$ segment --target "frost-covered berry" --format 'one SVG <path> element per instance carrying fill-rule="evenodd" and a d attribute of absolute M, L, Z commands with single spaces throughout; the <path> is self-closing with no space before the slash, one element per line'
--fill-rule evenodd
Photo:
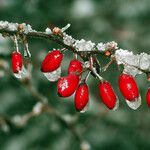
<path fill-rule="evenodd" d="M 99 92 L 101 99 L 106 106 L 110 109 L 115 109 L 117 105 L 117 97 L 110 83 L 106 81 L 102 82 L 100 82 L 98 86 Z"/>
<path fill-rule="evenodd" d="M 14 51 L 11 56 L 11 60 L 13 73 L 17 73 L 15 74 L 19 73 L 20 70 L 21 72 L 23 65 L 22 56 L 20 52 Z"/>
<path fill-rule="evenodd" d="M 146 95 L 146 99 L 148 107 L 150 107 L 150 88 L 148 88 Z"/>
<path fill-rule="evenodd" d="M 68 69 L 68 74 L 75 74 L 79 75 L 82 71 L 83 69 L 82 64 L 79 60 L 75 59 L 73 59 L 72 61 L 71 59 Z"/>
<path fill-rule="evenodd" d="M 41 71 L 44 72 L 51 72 L 59 68 L 61 64 L 63 58 L 63 54 L 58 50 L 54 50 L 52 51 L 51 51 L 47 54 L 42 63 L 41 67 Z"/>
<path fill-rule="evenodd" d="M 131 75 L 123 73 L 123 74 L 120 75 L 119 80 L 119 87 L 121 92 L 127 103 L 129 107 L 133 109 L 137 109 L 141 104 L 141 99 L 137 85 L 135 79 Z"/>
<path fill-rule="evenodd" d="M 62 77 L 58 80 L 57 87 L 57 91 L 59 96 L 64 97 L 68 97 L 72 95 L 75 91 L 78 85 L 79 81 L 79 76 L 74 74 L 69 74 L 68 76 Z"/>
<path fill-rule="evenodd" d="M 75 94 L 74 103 L 75 107 L 77 111 L 81 111 L 85 108 L 88 103 L 89 99 L 89 91 L 88 87 L 86 83 L 81 83 L 78 87 Z"/>

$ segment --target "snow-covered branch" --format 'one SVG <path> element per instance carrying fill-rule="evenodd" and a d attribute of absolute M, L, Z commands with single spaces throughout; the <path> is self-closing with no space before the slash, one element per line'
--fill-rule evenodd
<path fill-rule="evenodd" d="M 101 42 L 96 44 L 96 43 L 82 39 L 80 40 L 74 38 L 70 35 L 66 34 L 66 30 L 70 27 L 70 24 L 62 28 L 54 27 L 53 29 L 47 28 L 43 32 L 32 29 L 31 25 L 26 24 L 24 23 L 20 24 L 16 23 L 12 23 L 5 21 L 0 21 L 0 33 L 5 37 L 7 37 L 16 35 L 18 40 L 19 39 L 23 41 L 25 40 L 24 36 L 27 38 L 33 37 L 31 38 L 43 38 L 57 43 L 64 48 L 78 54 L 83 60 L 87 60 L 91 55 L 97 54 L 97 55 L 101 54 L 106 56 L 107 57 L 113 57 L 118 65 L 122 64 L 124 67 L 124 71 L 135 76 L 137 74 L 146 73 L 148 76 L 150 73 L 150 55 L 143 53 L 135 55 L 132 51 L 124 50 L 120 48 L 119 48 L 117 43 L 113 41 L 111 42 L 103 43 Z"/>

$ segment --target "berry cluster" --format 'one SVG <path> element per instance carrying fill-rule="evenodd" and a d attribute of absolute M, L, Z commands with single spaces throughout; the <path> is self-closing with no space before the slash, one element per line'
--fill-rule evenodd
<path fill-rule="evenodd" d="M 86 83 L 88 75 L 82 79 L 83 77 L 82 76 L 83 72 L 88 71 L 88 74 L 93 73 L 91 69 L 91 64 L 87 67 L 84 66 L 82 62 L 75 58 L 75 59 L 71 60 L 70 64 L 69 64 L 67 76 L 61 77 L 61 65 L 63 58 L 63 53 L 59 50 L 53 50 L 48 53 L 44 59 L 41 66 L 41 70 L 47 78 L 51 81 L 57 81 L 58 79 L 57 86 L 57 91 L 59 96 L 64 97 L 68 97 L 74 94 L 75 92 L 74 99 L 74 103 L 76 110 L 82 112 L 86 107 L 89 101 L 89 89 L 87 84 Z M 119 76 L 119 83 L 118 81 L 120 91 L 128 105 L 133 109 L 137 109 L 141 104 L 141 99 L 137 85 L 135 79 L 130 75 L 124 72 Z M 114 110 L 118 108 L 118 104 L 119 104 L 118 98 L 113 89 L 113 88 L 110 83 L 102 78 L 99 82 L 98 87 L 99 94 L 102 101 L 109 109 Z M 21 52 L 15 51 L 12 53 L 12 69 L 14 73 L 15 74 L 19 74 L 21 73 L 23 69 L 23 64 Z M 150 89 L 148 89 L 146 97 L 147 103 L 150 108 Z"/>

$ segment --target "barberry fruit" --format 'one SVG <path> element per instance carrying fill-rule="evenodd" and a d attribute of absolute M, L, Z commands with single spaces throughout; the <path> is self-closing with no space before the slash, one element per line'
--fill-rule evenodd
<path fill-rule="evenodd" d="M 150 107 L 150 88 L 148 88 L 146 95 L 146 99 L 148 107 Z"/>
<path fill-rule="evenodd" d="M 74 104 L 77 111 L 81 111 L 85 108 L 88 103 L 89 99 L 89 91 L 88 87 L 86 83 L 81 83 L 78 87 L 75 94 L 74 100 Z"/>
<path fill-rule="evenodd" d="M 83 69 L 82 64 L 79 60 L 75 59 L 73 59 L 72 61 L 71 59 L 68 69 L 68 74 L 75 74 L 79 75 L 82 71 Z"/>
<path fill-rule="evenodd" d="M 79 76 L 74 74 L 70 74 L 67 76 L 59 78 L 57 85 L 57 91 L 59 96 L 64 97 L 68 97 L 72 95 L 75 91 L 78 85 L 79 81 Z"/>
<path fill-rule="evenodd" d="M 44 72 L 51 72 L 59 68 L 61 64 L 63 58 L 63 54 L 58 50 L 54 50 L 52 51 L 51 51 L 47 54 L 42 63 L 41 67 L 41 71 Z"/>
<path fill-rule="evenodd" d="M 98 86 L 100 96 L 104 104 L 110 109 L 115 109 L 118 104 L 117 103 L 117 97 L 110 83 L 106 81 L 102 82 L 100 82 Z"/>
<path fill-rule="evenodd" d="M 120 75 L 119 80 L 119 87 L 122 94 L 125 99 L 129 101 L 133 101 L 137 98 L 139 97 L 139 93 L 137 85 L 135 80 L 131 75 L 125 74 L 124 73 Z"/>
<path fill-rule="evenodd" d="M 19 73 L 20 70 L 21 72 L 23 64 L 22 57 L 21 53 L 16 51 L 14 51 L 11 56 L 11 60 L 13 73 Z"/>
<path fill-rule="evenodd" d="M 140 96 L 138 88 L 135 80 L 132 75 L 126 74 L 124 73 L 120 75 L 119 80 L 119 87 L 122 94 L 126 101 L 127 105 L 131 108 L 135 110 L 141 105 L 141 96 Z"/>

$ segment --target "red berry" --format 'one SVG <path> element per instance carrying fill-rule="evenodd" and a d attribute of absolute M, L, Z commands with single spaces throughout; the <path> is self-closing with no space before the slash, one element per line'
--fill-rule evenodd
<path fill-rule="evenodd" d="M 149 88 L 146 94 L 146 99 L 148 107 L 150 107 L 150 88 Z"/>
<path fill-rule="evenodd" d="M 41 71 L 44 72 L 51 72 L 59 68 L 61 64 L 63 58 L 63 54 L 58 50 L 54 50 L 50 52 L 49 52 L 44 59 L 41 66 Z"/>
<path fill-rule="evenodd" d="M 83 69 L 82 64 L 79 60 L 75 59 L 71 61 L 70 62 L 68 69 L 68 74 L 78 74 L 79 75 L 82 71 Z"/>
<path fill-rule="evenodd" d="M 22 70 L 22 64 L 23 66 L 22 57 L 21 53 L 20 53 L 16 51 L 14 51 L 11 56 L 12 69 L 14 73 L 17 73 Z"/>
<path fill-rule="evenodd" d="M 119 87 L 122 94 L 125 99 L 129 101 L 133 101 L 137 99 L 139 97 L 139 93 L 137 85 L 135 80 L 131 75 L 125 74 L 121 74 L 119 78 Z"/>
<path fill-rule="evenodd" d="M 63 97 L 68 97 L 72 95 L 75 91 L 78 85 L 79 81 L 79 76 L 74 74 L 69 74 L 68 76 L 62 77 L 58 80 L 57 87 L 58 94 Z"/>
<path fill-rule="evenodd" d="M 89 100 L 89 92 L 88 87 L 86 83 L 81 83 L 78 87 L 75 94 L 74 102 L 76 110 L 79 111 L 83 110 L 87 104 Z"/>
<path fill-rule="evenodd" d="M 103 102 L 109 109 L 113 109 L 116 105 L 117 99 L 117 97 L 110 83 L 106 81 L 102 82 L 100 82 L 98 87 L 100 96 Z"/>

